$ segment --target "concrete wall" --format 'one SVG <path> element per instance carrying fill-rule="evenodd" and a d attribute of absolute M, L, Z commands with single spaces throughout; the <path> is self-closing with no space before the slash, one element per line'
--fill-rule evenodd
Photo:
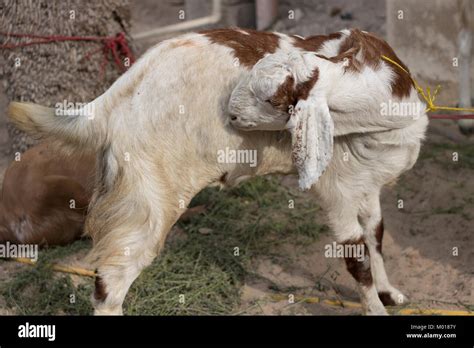
<path fill-rule="evenodd" d="M 132 20 L 132 35 L 139 33 L 146 32 L 161 27 L 210 15 L 212 11 L 212 0 L 138 0 L 131 2 Z M 255 0 L 222 0 L 221 6 L 222 10 L 221 22 L 209 26 L 197 28 L 193 30 L 200 30 L 218 27 L 230 27 L 235 26 L 247 28 L 255 28 L 256 24 L 255 7 Z M 158 42 L 175 36 L 180 33 L 175 32 L 135 41 L 135 48 L 139 55 L 145 52 L 149 47 L 154 45 Z M 184 19 L 182 16 L 182 10 L 185 14 Z"/>
<path fill-rule="evenodd" d="M 459 27 L 459 14 L 457 14 L 457 0 L 387 0 L 387 39 L 401 59 L 405 62 L 423 87 L 429 85 L 433 88 L 440 83 L 442 87 L 439 97 L 439 103 L 454 105 L 458 102 L 458 87 L 457 82 L 459 74 L 458 68 L 453 66 L 453 58 L 458 57 L 457 38 Z M 474 81 L 474 63 L 471 68 L 471 81 Z M 403 11 L 403 19 L 399 19 L 399 11 Z"/>
<path fill-rule="evenodd" d="M 281 32 L 306 36 L 336 32 L 343 29 L 355 27 L 375 33 L 381 36 L 385 36 L 385 17 L 386 11 L 385 4 L 385 0 L 279 0 L 279 19 L 272 29 Z M 341 14 L 349 14 L 350 18 L 342 19 Z M 295 16 L 289 17 L 290 10 Z"/>

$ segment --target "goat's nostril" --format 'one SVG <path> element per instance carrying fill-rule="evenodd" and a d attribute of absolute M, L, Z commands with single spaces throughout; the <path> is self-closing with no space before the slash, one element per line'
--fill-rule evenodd
<path fill-rule="evenodd" d="M 237 120 L 237 116 L 233 115 L 230 116 L 232 117 L 230 117 L 232 121 L 236 121 Z"/>

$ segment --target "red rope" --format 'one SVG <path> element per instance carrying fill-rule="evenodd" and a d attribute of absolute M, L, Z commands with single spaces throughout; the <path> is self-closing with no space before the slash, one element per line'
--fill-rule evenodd
<path fill-rule="evenodd" d="M 103 47 L 88 54 L 84 57 L 88 59 L 93 55 L 102 50 L 103 52 L 104 61 L 101 65 L 102 73 L 105 73 L 105 64 L 107 63 L 109 55 L 111 56 L 115 64 L 121 71 L 125 71 L 128 68 L 121 61 L 121 56 L 129 59 L 130 65 L 134 63 L 135 59 L 131 50 L 129 47 L 124 33 L 122 32 L 113 37 L 87 36 L 75 36 L 53 35 L 43 35 L 25 34 L 0 32 L 2 36 L 18 38 L 23 38 L 34 39 L 31 41 L 14 44 L 12 43 L 0 45 L 0 49 L 11 49 L 41 44 L 47 44 L 55 42 L 76 41 L 86 41 L 103 42 Z"/>

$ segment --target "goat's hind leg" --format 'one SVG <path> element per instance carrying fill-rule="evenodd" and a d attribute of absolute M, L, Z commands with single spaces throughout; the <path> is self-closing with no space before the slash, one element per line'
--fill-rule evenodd
<path fill-rule="evenodd" d="M 131 285 L 145 267 L 149 265 L 157 255 L 164 243 L 167 234 L 179 215 L 178 209 L 173 209 L 170 204 L 159 208 L 145 203 L 145 199 L 135 197 L 133 201 L 124 197 L 120 201 L 116 200 L 108 201 L 107 195 L 95 203 L 85 227 L 89 230 L 96 229 L 102 232 L 94 237 L 94 246 L 88 258 L 97 269 L 97 276 L 95 284 L 95 291 L 92 300 L 96 315 L 122 315 L 122 304 Z"/>
<path fill-rule="evenodd" d="M 379 198 L 380 192 L 378 191 L 366 195 L 366 199 L 364 200 L 359 212 L 359 219 L 364 230 L 366 244 L 369 249 L 372 274 L 378 294 L 384 305 L 400 305 L 408 302 L 408 299 L 397 289 L 390 284 L 386 273 L 382 252 L 382 242 L 384 231 L 384 227 Z"/>

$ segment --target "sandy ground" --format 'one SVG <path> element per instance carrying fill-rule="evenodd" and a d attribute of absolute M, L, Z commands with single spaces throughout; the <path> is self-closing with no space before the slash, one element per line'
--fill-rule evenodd
<path fill-rule="evenodd" d="M 441 161 L 425 158 L 420 159 L 414 169 L 402 176 L 396 186 L 385 189 L 382 199 L 386 233 L 383 248 L 387 271 L 392 284 L 399 289 L 413 301 L 411 307 L 428 308 L 465 309 L 464 304 L 474 305 L 474 266 L 474 244 L 472 219 L 474 219 L 474 198 L 473 170 L 454 166 L 448 155 Z M 273 301 L 268 298 L 276 293 L 285 296 L 292 294 L 312 297 L 335 298 L 358 301 L 355 284 L 345 269 L 343 261 L 323 257 L 324 245 L 332 242 L 331 234 L 325 234 L 314 244 L 301 246 L 284 245 L 279 252 L 286 257 L 274 259 L 258 258 L 254 260 L 254 273 L 248 276 L 242 290 L 242 302 L 241 309 L 248 313 L 263 314 L 359 314 L 359 309 L 339 308 L 323 304 L 299 303 L 289 305 L 287 300 Z M 275 24 L 275 28 L 281 31 L 304 35 L 334 31 L 346 27 L 358 26 L 384 35 L 384 1 L 372 1 L 368 11 L 363 11 L 362 1 L 320 1 L 318 6 L 311 6 L 309 1 L 294 2 L 282 1 L 282 11 L 292 8 L 298 9 L 298 21 L 294 23 L 284 20 Z M 158 9 L 153 1 L 146 0 L 134 4 L 135 33 L 161 24 L 169 24 L 174 21 L 170 18 L 180 1 L 168 1 L 164 7 Z M 447 121 L 432 121 L 423 152 L 429 154 L 437 143 L 463 143 L 474 145 L 474 139 L 469 140 L 459 134 L 455 125 Z M 7 100 L 1 92 L 0 102 L 0 179 L 10 159 L 3 154 L 8 145 L 4 115 Z M 13 276 L 17 268 L 26 266 L 10 263 L 0 264 L 0 279 Z M 348 21 L 328 15 L 335 8 L 352 13 L 354 20 Z M 295 187 L 295 177 L 288 177 L 283 180 L 284 185 Z M 398 209 L 396 201 L 401 197 L 404 201 L 404 209 Z M 3 306 L 0 298 L 0 314 L 12 314 Z M 143 51 L 150 43 L 137 43 L 138 50 Z M 459 247 L 459 256 L 453 256 L 453 247 Z M 318 221 L 324 221 L 323 215 L 316 215 Z"/>

